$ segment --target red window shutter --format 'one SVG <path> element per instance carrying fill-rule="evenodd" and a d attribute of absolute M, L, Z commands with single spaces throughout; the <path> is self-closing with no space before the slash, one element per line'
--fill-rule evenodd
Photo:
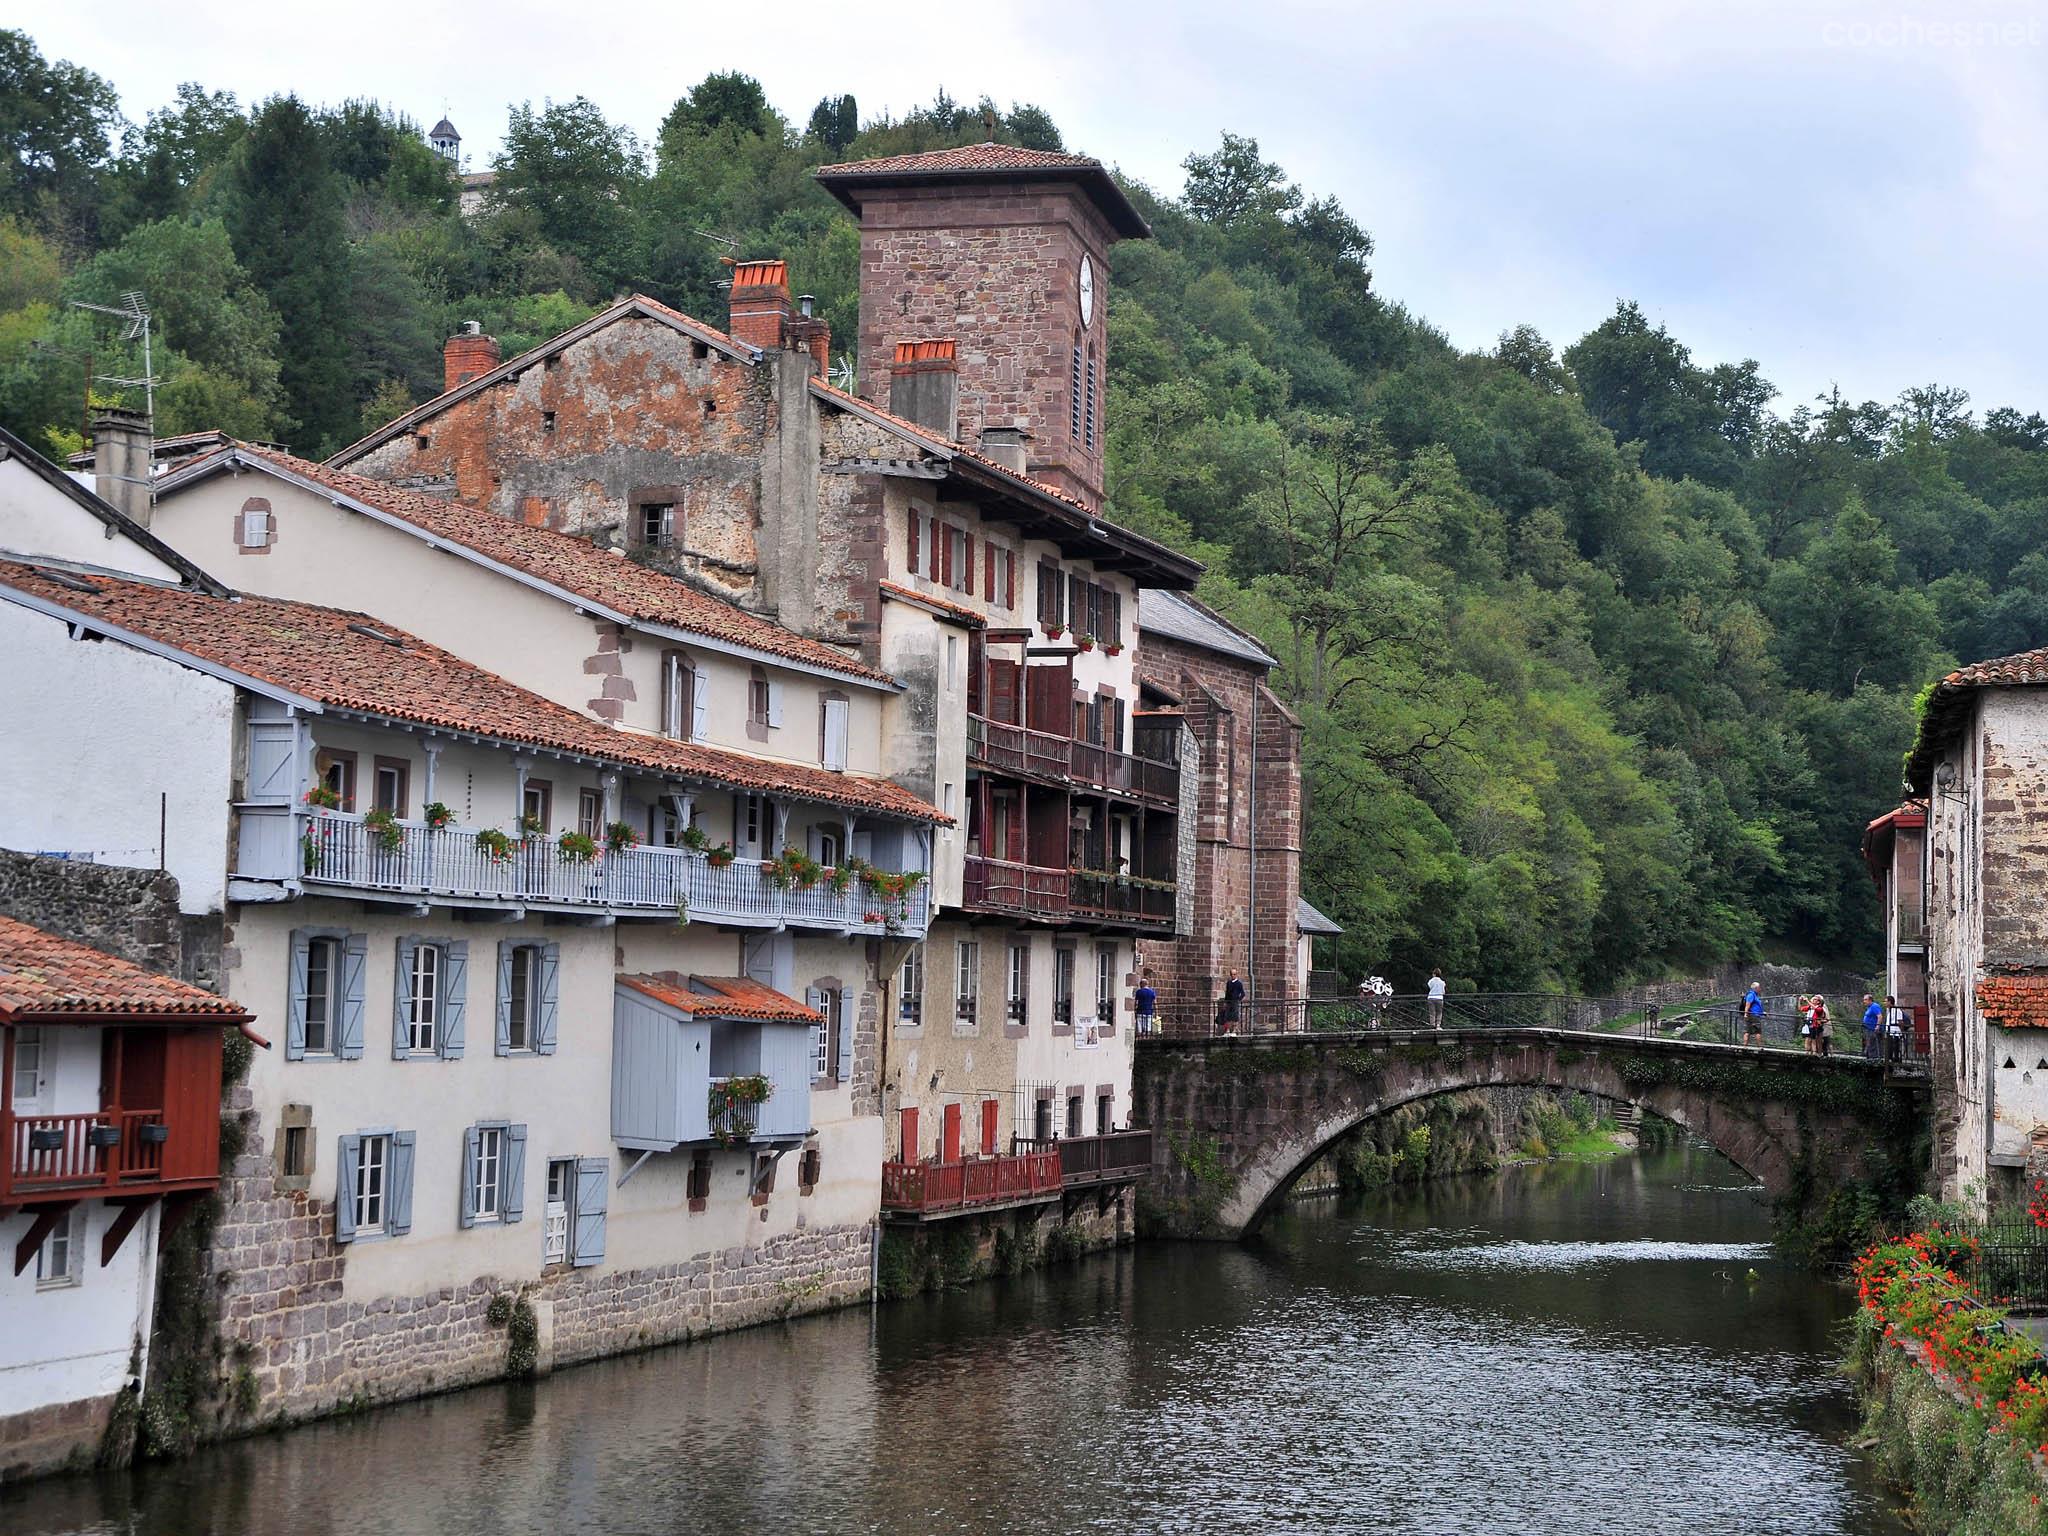
<path fill-rule="evenodd" d="M 919 1114 L 917 1108 L 906 1108 L 901 1111 L 901 1148 L 900 1159 L 905 1162 L 915 1162 L 919 1160 L 918 1126 Z"/>
<path fill-rule="evenodd" d="M 992 1156 L 996 1154 L 999 1108 L 999 1101 L 992 1099 L 984 1099 L 981 1105 L 981 1150 L 984 1156 Z"/>
<path fill-rule="evenodd" d="M 963 533 L 963 557 L 964 569 L 962 576 L 964 590 L 967 595 L 974 595 L 974 576 L 975 564 L 973 535 Z"/>
<path fill-rule="evenodd" d="M 951 530 L 941 525 L 934 524 L 934 540 L 938 547 L 939 569 L 937 578 L 942 584 L 950 586 L 953 578 L 953 556 Z"/>
<path fill-rule="evenodd" d="M 984 539 L 984 587 L 986 596 L 993 602 L 997 592 L 995 571 L 996 565 L 996 547 L 991 543 Z"/>
<path fill-rule="evenodd" d="M 956 1163 L 961 1160 L 961 1107 L 957 1102 L 944 1105 L 943 1116 L 943 1162 Z"/>
<path fill-rule="evenodd" d="M 1005 606 L 1015 608 L 1015 572 L 1016 558 L 1014 552 L 1005 550 L 1004 555 L 1004 567 L 1005 571 L 1004 594 Z"/>
<path fill-rule="evenodd" d="M 921 515 L 913 510 L 908 519 L 908 571 L 913 578 L 918 572 L 920 553 L 920 531 Z"/>

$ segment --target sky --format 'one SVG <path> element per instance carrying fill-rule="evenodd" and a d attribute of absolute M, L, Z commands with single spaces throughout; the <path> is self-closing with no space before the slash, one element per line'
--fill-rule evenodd
<path fill-rule="evenodd" d="M 864 118 L 929 102 L 936 94 L 1044 106 L 1074 147 L 1172 196 L 1186 154 L 1213 148 L 1224 131 L 1252 137 L 1312 196 L 1334 195 L 1375 237 L 1375 287 L 1467 348 L 1486 348 L 1515 324 L 1533 324 L 1561 348 L 1631 298 L 1708 364 L 1754 357 L 1780 392 L 1780 413 L 1829 389 L 1889 403 L 1903 388 L 1936 382 L 1968 389 L 1974 406 L 2048 411 L 2048 306 L 2039 301 L 2048 234 L 2048 4 L 1924 4 L 1427 0 L 1409 4 L 1155 0 L 1113 5 L 781 0 L 772 5 L 352 0 L 346 7 L 208 0 L 12 0 L 0 21 L 111 80 L 138 121 L 188 79 L 250 101 L 288 90 L 316 103 L 369 95 L 430 123 L 447 112 L 474 168 L 487 166 L 511 103 L 587 96 L 650 143 L 673 100 L 712 70 L 745 70 L 799 127 L 821 96 L 852 92 Z"/>

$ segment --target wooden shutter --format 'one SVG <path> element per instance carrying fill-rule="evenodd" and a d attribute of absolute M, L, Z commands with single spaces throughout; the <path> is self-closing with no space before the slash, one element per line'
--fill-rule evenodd
<path fill-rule="evenodd" d="M 985 538 L 983 542 L 984 556 L 984 590 L 988 598 L 993 601 L 997 595 L 996 562 L 997 550 L 995 545 Z"/>
<path fill-rule="evenodd" d="M 940 578 L 942 555 L 941 545 L 943 530 L 935 517 L 929 517 L 926 523 L 926 532 L 927 544 L 926 555 L 927 575 L 929 579 L 937 582 Z"/>
<path fill-rule="evenodd" d="M 396 944 L 392 1053 L 394 1059 L 403 1060 L 409 1053 L 410 1038 L 408 1018 L 412 996 L 412 968 L 421 941 L 416 937 L 408 936 L 399 938 Z"/>
<path fill-rule="evenodd" d="M 510 1055 L 510 1032 L 511 984 L 514 950 L 516 946 L 512 941 L 501 941 L 498 946 L 496 1011 L 494 1054 L 500 1057 Z"/>
<path fill-rule="evenodd" d="M 357 1161 L 360 1150 L 360 1136 L 343 1134 L 338 1141 L 336 1211 L 336 1241 L 345 1243 L 354 1240 L 355 1224 Z"/>
<path fill-rule="evenodd" d="M 466 982 L 468 941 L 450 941 L 444 946 L 441 976 L 441 1006 L 437 1042 L 442 1059 L 457 1060 L 463 1057 L 465 1045 Z"/>
<path fill-rule="evenodd" d="M 964 590 L 967 595 L 974 595 L 975 543 L 971 533 L 962 533 L 963 566 L 962 581 Z"/>
<path fill-rule="evenodd" d="M 1014 551 L 1006 550 L 1003 552 L 1004 578 L 1004 602 L 1006 607 L 1015 608 L 1015 580 L 1016 556 Z"/>
<path fill-rule="evenodd" d="M 1055 562 L 1041 558 L 1038 567 L 1038 620 L 1042 626 L 1053 626 L 1061 623 L 1061 600 L 1062 586 L 1060 572 Z"/>
<path fill-rule="evenodd" d="M 1077 636 L 1081 632 L 1086 621 L 1086 583 L 1079 574 L 1070 574 L 1066 582 L 1068 623 Z"/>
<path fill-rule="evenodd" d="M 549 943 L 539 947 L 538 964 L 540 997 L 534 1049 L 541 1055 L 555 1054 L 557 1040 L 559 944 Z"/>
<path fill-rule="evenodd" d="M 465 1128 L 460 1174 L 458 1225 L 461 1229 L 470 1229 L 475 1223 L 475 1200 L 476 1174 L 480 1150 L 481 1128 L 475 1125 Z"/>
<path fill-rule="evenodd" d="M 961 1106 L 957 1103 L 947 1103 L 943 1109 L 943 1141 L 942 1162 L 956 1163 L 961 1160 Z"/>
<path fill-rule="evenodd" d="M 996 1154 L 999 1119 L 999 1102 L 994 1099 L 984 1099 L 981 1104 L 980 1148 L 983 1155 L 992 1156 Z"/>
<path fill-rule="evenodd" d="M 336 1043 L 336 1055 L 343 1059 L 357 1059 L 362 1056 L 364 1036 L 365 982 L 367 951 L 367 935 L 348 935 L 341 948 L 342 960 L 342 994 L 339 1038 Z"/>
<path fill-rule="evenodd" d="M 900 1118 L 901 1134 L 900 1161 L 913 1163 L 919 1160 L 918 1132 L 919 1128 L 919 1111 L 913 1107 L 902 1109 Z"/>
<path fill-rule="evenodd" d="M 578 1158 L 576 1164 L 576 1187 L 570 1264 L 575 1267 L 589 1267 L 600 1263 L 605 1255 L 605 1233 L 609 1179 L 608 1174 L 609 1160 L 601 1158 Z"/>
<path fill-rule="evenodd" d="M 917 511 L 911 510 L 908 520 L 907 569 L 914 578 L 919 569 L 920 541 L 919 537 L 921 516 Z"/>
<path fill-rule="evenodd" d="M 505 1127 L 501 1140 L 500 1177 L 500 1219 L 505 1222 L 517 1222 L 523 1218 L 523 1192 L 528 1130 L 525 1124 L 515 1124 Z"/>
<path fill-rule="evenodd" d="M 770 679 L 767 684 L 767 697 L 768 713 L 767 724 L 771 727 L 781 727 L 782 721 L 783 687 L 780 682 Z"/>
<path fill-rule="evenodd" d="M 847 763 L 848 737 L 848 703 L 844 700 L 828 699 L 823 702 L 823 767 L 832 770 L 845 770 Z"/>
<path fill-rule="evenodd" d="M 854 1028 L 852 998 L 848 990 L 842 989 L 837 993 L 838 1015 L 835 1070 L 838 1082 L 847 1082 L 851 1078 L 854 1049 Z"/>
<path fill-rule="evenodd" d="M 941 584 L 950 587 L 953 581 L 954 565 L 952 530 L 947 525 L 934 525 L 934 538 L 938 545 L 939 573 L 938 578 Z"/>
<path fill-rule="evenodd" d="M 708 693 L 705 674 L 702 668 L 691 668 L 690 685 L 690 740 L 701 742 L 706 738 L 708 723 Z"/>
<path fill-rule="evenodd" d="M 394 1236 L 409 1233 L 412 1222 L 413 1186 L 416 1134 L 412 1131 L 398 1131 L 390 1136 L 390 1160 L 387 1175 L 387 1231 Z"/>
<path fill-rule="evenodd" d="M 249 758 L 246 777 L 246 799 L 251 802 L 289 805 L 296 799 L 294 731 L 290 722 L 255 721 L 249 727 Z"/>
<path fill-rule="evenodd" d="M 287 1003 L 286 1060 L 302 1060 L 305 1054 L 305 1034 L 304 1000 L 307 984 L 308 952 L 310 937 L 306 930 L 292 930 L 290 938 L 289 992 Z"/>

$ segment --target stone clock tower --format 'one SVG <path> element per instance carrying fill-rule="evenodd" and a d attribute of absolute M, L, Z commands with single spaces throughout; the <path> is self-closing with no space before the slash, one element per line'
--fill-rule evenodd
<path fill-rule="evenodd" d="M 889 400 L 890 360 L 900 342 L 951 337 L 957 344 L 960 413 L 952 435 L 971 447 L 984 429 L 1020 428 L 1028 433 L 1028 473 L 1096 508 L 1103 486 L 1109 249 L 1119 239 L 1149 237 L 1149 228 L 1098 160 L 987 143 L 959 149 L 828 166 L 816 173 L 820 183 L 861 218 L 860 391 L 876 403 Z"/>

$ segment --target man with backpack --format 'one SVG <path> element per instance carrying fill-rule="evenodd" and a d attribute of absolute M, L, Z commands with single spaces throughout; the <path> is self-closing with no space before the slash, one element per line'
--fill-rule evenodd
<path fill-rule="evenodd" d="M 1760 1047 L 1764 1045 L 1764 1003 L 1757 983 L 1753 981 L 1744 995 L 1741 1006 L 1744 1019 L 1744 1044 Z"/>

